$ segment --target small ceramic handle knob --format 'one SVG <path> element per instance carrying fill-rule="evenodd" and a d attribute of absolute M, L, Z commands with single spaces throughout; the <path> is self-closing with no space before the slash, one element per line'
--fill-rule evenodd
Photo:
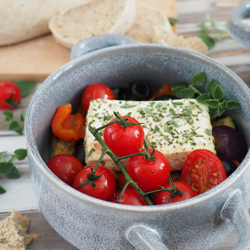
<path fill-rule="evenodd" d="M 250 248 L 250 217 L 247 209 L 245 206 L 243 199 L 241 190 L 237 189 L 232 194 L 226 201 L 222 207 L 220 213 L 220 217 L 223 219 L 228 219 L 234 226 L 238 233 L 239 238 L 237 243 L 233 250 L 249 250 Z"/>
<path fill-rule="evenodd" d="M 248 1 L 241 4 L 233 10 L 231 15 L 228 21 L 228 34 L 234 39 L 249 47 L 250 47 L 250 26 L 245 24 L 241 21 L 243 18 L 250 17 L 250 2 Z"/>
<path fill-rule="evenodd" d="M 131 39 L 125 36 L 116 34 L 104 34 L 106 35 L 101 35 L 88 38 L 80 41 L 74 45 L 71 51 L 70 59 L 72 60 L 82 56 L 91 52 L 109 47 L 122 45 L 131 44 L 135 44 L 135 42 Z"/>

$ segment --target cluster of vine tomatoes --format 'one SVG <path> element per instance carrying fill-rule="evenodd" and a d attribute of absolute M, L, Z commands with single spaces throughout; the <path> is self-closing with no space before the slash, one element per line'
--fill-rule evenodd
<path fill-rule="evenodd" d="M 95 166 L 84 166 L 77 158 L 71 155 L 57 155 L 49 160 L 47 165 L 59 178 L 79 191 L 96 198 L 108 201 L 115 202 L 122 188 L 126 184 L 126 179 L 122 173 L 118 172 L 114 175 L 110 169 L 100 165 L 95 174 L 95 180 L 85 185 L 78 187 L 83 183 L 89 180 L 90 175 Z M 188 155 L 181 174 L 181 177 L 174 182 L 175 187 L 184 193 L 182 196 L 177 196 L 170 202 L 176 202 L 196 196 L 209 190 L 224 181 L 227 177 L 224 167 L 220 159 L 213 153 L 204 149 L 200 149 L 192 152 Z M 130 157 L 128 162 L 126 171 L 142 191 L 146 193 L 163 188 L 169 188 L 170 165 L 166 157 L 160 152 L 155 150 L 153 157 L 155 157 L 156 161 L 150 161 L 141 155 Z M 144 133 L 141 125 L 131 126 L 124 128 L 119 124 L 115 123 L 105 128 L 103 137 L 107 146 L 119 157 L 127 155 L 139 153 L 142 149 L 144 141 Z M 74 122 L 76 117 L 71 115 L 71 109 L 66 113 L 62 111 L 63 107 L 59 107 L 57 112 L 52 122 L 52 130 L 61 140 L 74 141 L 85 136 L 82 132 L 84 121 L 84 115 L 77 119 L 77 126 Z M 82 105 L 87 113 L 90 100 L 100 98 L 111 99 L 115 99 L 113 92 L 109 87 L 103 84 L 93 84 L 86 88 L 82 96 Z M 119 203 L 131 205 L 148 205 L 145 201 L 131 185 L 128 185 L 120 199 Z M 168 191 L 162 191 L 150 196 L 155 205 L 165 204 L 169 202 L 171 195 Z M 139 123 L 134 118 L 128 117 L 120 117 L 128 119 L 130 123 Z M 153 149 L 149 149 L 150 154 Z M 165 92 L 166 86 L 163 87 Z"/>

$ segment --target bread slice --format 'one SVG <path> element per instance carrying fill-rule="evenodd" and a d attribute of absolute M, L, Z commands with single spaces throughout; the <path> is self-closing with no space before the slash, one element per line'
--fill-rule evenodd
<path fill-rule="evenodd" d="M 152 43 L 153 26 L 158 25 L 156 26 L 161 26 L 164 31 L 171 33 L 173 32 L 172 29 L 171 25 L 168 19 L 164 14 L 164 13 L 149 6 L 145 4 L 138 2 L 136 3 L 137 7 L 136 17 L 132 27 L 126 34 L 126 35 L 134 40 L 139 43 Z"/>
<path fill-rule="evenodd" d="M 134 21 L 136 13 L 136 5 L 135 0 L 98 0 L 93 2 L 71 9 L 66 12 L 62 13 L 51 18 L 49 22 L 49 28 L 55 37 L 56 41 L 60 43 L 66 47 L 71 48 L 74 44 L 83 39 L 93 36 L 104 34 L 110 34 L 114 33 L 119 34 L 125 34 L 131 27 Z"/>
<path fill-rule="evenodd" d="M 198 37 L 194 36 L 194 37 L 185 38 L 182 36 L 178 36 L 172 33 L 166 32 L 168 31 L 163 30 L 161 26 L 154 26 L 153 29 L 152 39 L 154 43 L 158 43 L 159 44 L 172 46 L 176 47 L 180 47 L 185 49 L 197 52 L 203 54 L 207 54 L 208 52 L 208 48 L 204 42 Z"/>
<path fill-rule="evenodd" d="M 14 210 L 12 210 L 10 216 L 5 218 L 4 220 L 0 222 L 0 249 L 3 250 L 8 250 L 12 249 L 25 250 L 27 246 L 32 240 L 37 238 L 40 235 L 36 234 L 27 234 L 27 232 L 29 225 L 29 220 L 28 216 L 22 216 L 22 214 Z"/>

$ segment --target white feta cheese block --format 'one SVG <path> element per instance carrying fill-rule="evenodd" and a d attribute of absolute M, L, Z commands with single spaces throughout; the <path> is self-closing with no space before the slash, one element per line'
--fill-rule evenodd
<path fill-rule="evenodd" d="M 131 116 L 141 123 L 145 133 L 145 136 L 151 145 L 166 156 L 171 166 L 171 171 L 177 170 L 181 170 L 188 154 L 197 149 L 206 149 L 216 153 L 212 133 L 212 127 L 210 121 L 210 117 L 207 106 L 198 102 L 194 99 L 184 99 L 161 101 L 130 101 L 110 100 L 98 99 L 90 102 L 90 104 L 86 119 L 86 132 L 85 137 L 86 159 L 86 164 L 91 165 L 97 163 L 103 151 L 101 146 L 88 129 L 89 124 L 95 128 L 105 125 L 114 118 L 113 111 L 119 115 L 124 116 Z M 102 161 L 104 166 L 117 170 L 120 170 L 109 156 L 106 154 Z M 126 167 L 128 159 L 124 159 L 120 162 Z M 93 152 L 88 156 L 87 155 L 90 150 Z M 102 137 L 103 130 L 99 131 Z"/>

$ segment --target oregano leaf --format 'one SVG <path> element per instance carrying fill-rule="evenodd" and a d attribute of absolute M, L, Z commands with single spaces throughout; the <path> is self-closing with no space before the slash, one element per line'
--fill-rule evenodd
<path fill-rule="evenodd" d="M 219 116 L 218 113 L 218 108 L 209 108 L 209 112 L 211 120 Z"/>
<path fill-rule="evenodd" d="M 176 83 L 172 85 L 171 86 L 171 87 L 174 91 L 175 88 L 182 87 L 187 88 L 188 86 L 188 84 L 184 82 L 180 82 Z"/>
<path fill-rule="evenodd" d="M 200 72 L 196 74 L 192 77 L 191 83 L 192 81 L 192 84 L 201 85 L 203 84 L 206 78 L 206 73 L 204 72 Z"/>
<path fill-rule="evenodd" d="M 230 109 L 234 109 L 240 107 L 240 103 L 235 101 L 227 101 L 227 109 L 232 110 Z"/>
<path fill-rule="evenodd" d="M 205 104 L 209 105 L 208 106 L 208 107 L 213 108 L 217 108 L 219 105 L 219 101 L 217 100 L 211 99 L 209 99 L 205 101 Z"/>
<path fill-rule="evenodd" d="M 19 125 L 17 121 L 12 121 L 9 126 L 9 130 L 14 131 L 21 135 L 23 131 L 22 130 L 21 126 Z"/>
<path fill-rule="evenodd" d="M 26 158 L 27 156 L 27 150 L 25 149 L 18 149 L 14 151 L 15 155 L 18 160 L 22 160 Z"/>
<path fill-rule="evenodd" d="M 177 88 L 173 89 L 173 93 L 176 97 L 181 98 L 183 97 L 181 93 L 181 91 L 185 89 L 189 89 L 190 88 L 186 87 L 178 86 L 180 87 L 175 87 Z"/>
<path fill-rule="evenodd" d="M 7 177 L 13 179 L 20 178 L 20 173 L 18 169 L 13 165 L 9 174 L 7 174 Z"/>
<path fill-rule="evenodd" d="M 4 117 L 5 115 L 5 120 L 8 121 L 12 120 L 13 118 L 13 112 L 9 110 L 5 110 L 4 112 L 3 110 Z"/>
<path fill-rule="evenodd" d="M 206 86 L 206 91 L 209 93 L 207 94 L 211 94 L 216 86 L 218 85 L 216 80 L 214 79 L 213 79 L 207 83 Z"/>
<path fill-rule="evenodd" d="M 203 94 L 202 94 L 195 99 L 200 103 L 205 104 L 205 101 L 209 99 L 210 99 L 209 95 L 205 93 Z"/>
<path fill-rule="evenodd" d="M 194 96 L 195 92 L 193 89 L 187 88 L 182 90 L 181 89 L 180 94 L 185 98 L 190 98 Z"/>
<path fill-rule="evenodd" d="M 0 174 L 8 176 L 7 175 L 11 172 L 13 165 L 11 162 L 0 162 Z"/>
<path fill-rule="evenodd" d="M 222 101 L 224 102 L 221 102 L 220 106 L 226 109 L 228 107 L 228 103 L 227 105 L 228 101 L 226 100 L 226 99 Z"/>
<path fill-rule="evenodd" d="M 27 81 L 19 81 L 15 83 L 17 84 L 16 85 L 20 88 L 22 95 L 22 97 L 25 97 L 31 94 L 34 90 L 36 86 L 36 83 L 35 82 Z"/>
<path fill-rule="evenodd" d="M 20 116 L 20 122 L 24 122 L 25 118 L 25 112 L 23 111 L 21 111 Z"/>
<path fill-rule="evenodd" d="M 219 100 L 223 99 L 224 97 L 224 92 L 221 86 L 217 85 L 214 89 L 212 93 L 213 98 Z"/>
<path fill-rule="evenodd" d="M 208 49 L 210 49 L 214 47 L 215 45 L 215 40 L 210 36 L 209 36 L 207 32 L 203 30 L 201 30 L 198 35 L 198 38 L 199 36 L 206 45 L 207 45 Z"/>
<path fill-rule="evenodd" d="M 1 185 L 0 187 L 0 194 L 2 194 L 6 193 L 6 191 Z"/>

